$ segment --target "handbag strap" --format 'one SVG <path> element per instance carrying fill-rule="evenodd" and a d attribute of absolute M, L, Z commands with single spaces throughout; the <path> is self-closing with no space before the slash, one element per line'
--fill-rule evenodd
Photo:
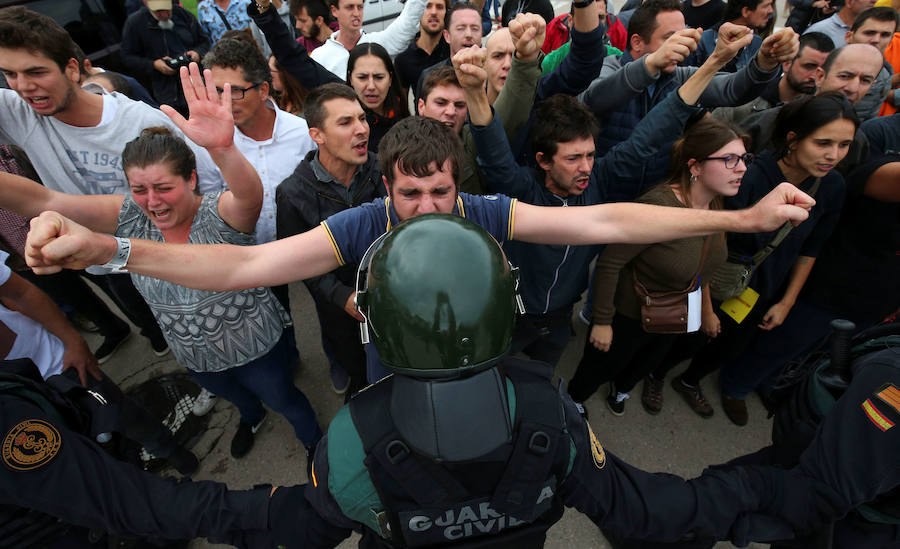
<path fill-rule="evenodd" d="M 666 292 L 662 292 L 651 294 L 639 280 L 637 277 L 636 270 L 632 266 L 633 283 L 638 296 L 642 298 L 650 297 L 654 295 L 659 296 L 677 294 L 687 294 L 695 290 L 698 285 L 699 275 L 703 268 L 708 257 L 711 246 L 713 235 L 707 235 L 704 239 L 704 244 L 701 253 L 701 258 L 698 267 L 687 288 L 680 291 Z"/>
<path fill-rule="evenodd" d="M 793 229 L 794 225 L 788 221 L 781 227 L 775 237 L 763 248 L 751 257 L 752 265 L 757 266 L 761 263 L 774 251 Z M 812 197 L 814 197 L 821 183 L 821 178 L 817 178 L 809 190 L 808 194 Z"/>

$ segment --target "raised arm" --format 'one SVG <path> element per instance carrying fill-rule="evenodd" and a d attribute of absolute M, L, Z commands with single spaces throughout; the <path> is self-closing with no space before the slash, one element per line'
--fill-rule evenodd
<path fill-rule="evenodd" d="M 552 73 L 541 79 L 537 91 L 537 100 L 542 100 L 558 93 L 577 95 L 583 92 L 600 73 L 603 67 L 606 54 L 606 49 L 603 44 L 605 33 L 597 15 L 596 6 L 591 5 L 581 8 L 574 8 L 573 27 L 571 34 L 571 45 L 569 53 Z M 513 29 L 511 22 L 510 27 L 511 33 Z"/>
<path fill-rule="evenodd" d="M 617 58 L 606 58 L 599 78 L 595 79 L 579 98 L 600 117 L 609 111 L 616 110 L 657 81 L 663 69 L 671 65 L 678 64 L 697 48 L 701 33 L 698 29 L 684 29 L 671 35 L 657 51 L 625 65 L 621 67 Z"/>
<path fill-rule="evenodd" d="M 546 24 L 541 17 L 535 14 L 518 14 L 509 26 L 515 49 L 507 79 L 493 105 L 496 114 L 504 128 L 507 138 L 511 140 L 528 121 L 541 75 L 540 56 L 540 47 L 544 40 Z"/>
<path fill-rule="evenodd" d="M 486 59 L 486 49 L 476 46 L 459 50 L 452 60 L 458 80 L 465 91 L 470 120 L 470 130 L 477 149 L 479 166 L 483 172 L 486 188 L 491 193 L 500 192 L 529 202 L 535 189 L 531 178 L 526 169 L 516 163 L 507 137 L 499 120 L 492 113 L 485 89 L 487 75 L 483 67 Z M 532 28 L 526 33 L 534 33 L 536 29 Z"/>
<path fill-rule="evenodd" d="M 400 13 L 388 27 L 381 31 L 367 34 L 367 41 L 376 42 L 383 46 L 387 51 L 392 59 L 404 51 L 415 37 L 422 16 L 426 8 L 427 0 L 407 0 Z"/>
<path fill-rule="evenodd" d="M 716 76 L 701 96 L 701 103 L 706 107 L 713 107 L 743 105 L 756 99 L 769 82 L 780 75 L 779 67 L 782 61 L 790 61 L 796 57 L 799 46 L 798 36 L 792 29 L 786 28 L 766 38 L 754 60 L 746 66 L 733 73 L 721 73 Z"/>
<path fill-rule="evenodd" d="M 323 228 L 319 226 L 307 232 L 281 240 L 254 246 L 180 244 L 167 244 L 137 239 L 131 239 L 131 251 L 126 267 L 129 272 L 155 277 L 188 287 L 213 291 L 223 291 L 284 284 L 329 272 L 339 266 L 331 241 Z M 117 244 L 113 237 L 93 232 L 55 212 L 45 212 L 33 220 L 26 245 L 26 258 L 30 266 L 39 274 L 53 273 L 63 268 L 79 269 L 108 262 L 116 252 Z"/>
<path fill-rule="evenodd" d="M 533 243 L 582 245 L 606 243 L 653 243 L 723 232 L 755 233 L 773 231 L 788 221 L 798 225 L 808 217 L 810 208 L 816 203 L 813 199 L 789 183 L 782 183 L 752 207 L 742 210 L 702 210 L 666 207 L 633 203 L 620 203 L 571 208 L 541 207 L 518 202 L 514 214 L 514 239 Z"/>
<path fill-rule="evenodd" d="M 179 73 L 190 113 L 187 120 L 171 107 L 164 105 L 161 108 L 190 140 L 206 149 L 224 177 L 228 188 L 220 197 L 218 206 L 220 215 L 227 224 L 244 233 L 252 233 L 258 220 L 263 198 L 262 184 L 256 171 L 234 144 L 234 126 L 230 85 L 226 83 L 220 98 L 209 69 L 204 72 L 205 82 L 201 78 L 199 68 L 196 63 L 191 63 L 190 68 L 182 67 Z"/>
<path fill-rule="evenodd" d="M 112 233 L 116 230 L 118 216 L 123 200 L 122 195 L 75 195 L 55 191 L 27 178 L 0 171 L 0 208 L 14 212 L 25 217 L 34 217 L 46 210 L 58 211 L 91 229 L 101 232 Z"/>
<path fill-rule="evenodd" d="M 274 55 L 283 68 L 309 90 L 323 84 L 331 82 L 345 83 L 345 81 L 311 58 L 303 45 L 293 39 L 288 29 L 280 18 L 275 10 L 270 8 L 270 0 L 261 0 L 257 2 L 249 2 L 247 6 L 247 12 L 263 33 Z M 262 13 L 258 10 L 265 8 Z"/>

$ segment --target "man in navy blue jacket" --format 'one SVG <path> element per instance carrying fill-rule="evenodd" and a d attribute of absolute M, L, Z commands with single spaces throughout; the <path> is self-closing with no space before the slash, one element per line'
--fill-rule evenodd
<path fill-rule="evenodd" d="M 615 201 L 633 200 L 639 193 L 643 165 L 667 143 L 675 140 L 681 133 L 687 120 L 701 110 L 695 104 L 718 70 L 754 37 L 748 28 L 727 24 L 722 27 L 716 49 L 705 64 L 673 94 L 639 124 L 629 138 L 611 149 L 605 156 L 596 159 L 594 140 L 598 125 L 590 110 L 570 96 L 556 95 L 538 106 L 534 136 L 536 169 L 517 165 L 497 119 L 493 116 L 485 94 L 482 77 L 483 53 L 477 49 L 465 50 L 453 58 L 458 78 L 466 91 L 471 126 L 489 190 L 517 198 L 524 202 L 544 206 L 583 206 Z M 568 340 L 572 307 L 586 287 L 588 267 L 600 246 L 554 246 L 510 241 L 503 247 L 511 261 L 520 268 L 526 314 L 519 317 L 513 342 L 513 351 L 521 350 L 533 358 L 556 365 Z M 684 32 L 694 49 L 700 37 L 700 31 L 692 30 Z M 788 43 L 778 55 L 794 55 Z"/>

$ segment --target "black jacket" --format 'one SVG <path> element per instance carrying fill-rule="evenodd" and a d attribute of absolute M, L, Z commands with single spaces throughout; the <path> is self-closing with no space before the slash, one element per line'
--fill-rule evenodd
<path fill-rule="evenodd" d="M 301 233 L 313 228 L 333 214 L 371 201 L 387 195 L 375 154 L 369 151 L 367 162 L 362 165 L 349 189 L 334 181 L 322 181 L 317 178 L 311 163 L 318 151 L 310 151 L 293 173 L 276 188 L 276 234 L 279 239 Z M 303 281 L 318 301 L 329 302 L 342 309 L 350 295 L 355 291 L 356 264 L 343 266 L 330 273 Z"/>
<path fill-rule="evenodd" d="M 175 25 L 173 30 L 165 31 L 160 28 L 157 21 L 146 7 L 131 15 L 125 23 L 122 35 L 121 50 L 121 58 L 133 75 L 149 77 L 152 84 L 152 92 L 156 100 L 161 104 L 182 105 L 184 101 L 178 76 L 167 76 L 154 69 L 153 62 L 166 56 L 176 58 L 190 50 L 197 52 L 201 57 L 207 53 L 210 48 L 210 41 L 196 19 L 191 13 L 177 5 L 173 5 L 171 18 Z"/>

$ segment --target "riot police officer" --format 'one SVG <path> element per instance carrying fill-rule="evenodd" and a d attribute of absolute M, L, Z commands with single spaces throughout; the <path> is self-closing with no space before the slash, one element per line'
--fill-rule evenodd
<path fill-rule="evenodd" d="M 370 338 L 392 375 L 358 394 L 338 413 L 317 449 L 309 485 L 276 490 L 272 513 L 296 517 L 290 529 L 274 532 L 275 542 L 291 546 L 334 546 L 354 530 L 362 531 L 361 547 L 543 547 L 546 530 L 561 517 L 565 505 L 576 507 L 602 527 L 623 536 L 674 541 L 686 535 L 745 541 L 764 538 L 773 523 L 751 513 L 761 513 L 801 531 L 830 510 L 831 489 L 795 472 L 754 467 L 711 470 L 692 480 L 637 470 L 605 450 L 566 392 L 551 383 L 552 369 L 545 364 L 508 357 L 517 304 L 517 271 L 511 268 L 497 242 L 483 229 L 456 215 L 432 214 L 408 220 L 374 242 L 360 263 L 356 299 Z"/>

